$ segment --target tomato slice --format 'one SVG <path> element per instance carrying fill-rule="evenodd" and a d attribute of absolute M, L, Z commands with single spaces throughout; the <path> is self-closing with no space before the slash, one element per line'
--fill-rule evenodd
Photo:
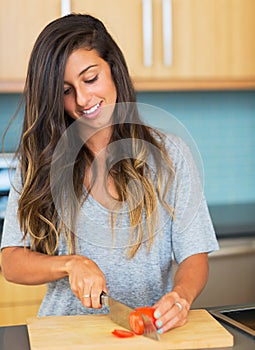
<path fill-rule="evenodd" d="M 133 337 L 134 335 L 134 333 L 133 332 L 121 329 L 114 329 L 112 332 L 112 334 L 116 336 L 117 337 L 122 338 L 126 338 Z"/>
<path fill-rule="evenodd" d="M 144 332 L 144 324 L 142 316 L 139 311 L 134 311 L 130 313 L 129 318 L 129 322 L 130 326 L 134 333 L 138 335 L 142 335 Z"/>

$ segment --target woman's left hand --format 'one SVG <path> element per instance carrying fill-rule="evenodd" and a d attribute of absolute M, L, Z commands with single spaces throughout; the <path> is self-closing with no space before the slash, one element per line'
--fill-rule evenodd
<path fill-rule="evenodd" d="M 199 253 L 191 256 L 182 261 L 177 270 L 174 279 L 174 285 L 173 290 L 162 297 L 154 306 L 155 310 L 154 315 L 157 320 L 156 323 L 159 333 L 163 333 L 173 328 L 184 325 L 187 321 L 188 313 L 192 303 L 204 287 L 206 283 L 208 275 L 208 258 L 207 253 Z"/>
<path fill-rule="evenodd" d="M 161 298 L 154 306 L 156 309 L 154 315 L 157 320 L 156 325 L 158 329 L 158 333 L 162 334 L 163 333 L 173 328 L 184 325 L 186 323 L 190 306 L 188 302 L 184 299 L 180 297 L 176 291 L 172 291 Z"/>

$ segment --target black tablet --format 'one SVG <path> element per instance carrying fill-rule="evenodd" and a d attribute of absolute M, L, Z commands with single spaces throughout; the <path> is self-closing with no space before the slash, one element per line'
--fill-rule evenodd
<path fill-rule="evenodd" d="M 221 307 L 217 309 L 210 310 L 209 312 L 214 316 L 219 319 L 224 321 L 241 330 L 255 337 L 255 304 L 251 305 L 240 305 L 232 307 Z"/>

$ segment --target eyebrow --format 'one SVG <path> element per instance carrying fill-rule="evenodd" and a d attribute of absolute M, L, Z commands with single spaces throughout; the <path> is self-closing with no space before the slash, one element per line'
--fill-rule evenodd
<path fill-rule="evenodd" d="M 93 64 L 95 65 L 91 65 L 82 70 L 78 75 L 79 77 L 86 72 L 91 68 L 97 67 L 99 65 L 97 64 Z M 70 84 L 66 81 L 64 81 L 64 84 Z"/>
<path fill-rule="evenodd" d="M 86 72 L 91 68 L 98 66 L 97 64 L 93 64 L 95 65 L 91 65 L 82 70 L 79 74 L 79 77 Z"/>

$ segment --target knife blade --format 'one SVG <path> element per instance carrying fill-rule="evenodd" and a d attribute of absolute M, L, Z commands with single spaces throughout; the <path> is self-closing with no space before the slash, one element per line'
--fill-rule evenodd
<path fill-rule="evenodd" d="M 106 294 L 106 293 L 102 292 L 100 296 L 100 300 L 101 304 L 106 306 L 108 307 L 110 312 L 109 315 L 112 321 L 129 330 L 132 331 L 132 330 L 129 323 L 129 316 L 132 312 L 136 311 L 125 304 L 124 304 L 118 301 Z M 154 340 L 160 340 L 160 338 L 156 328 L 152 321 L 151 321 L 149 317 L 140 313 L 143 319 L 144 327 L 144 331 L 143 336 L 147 337 Z"/>

